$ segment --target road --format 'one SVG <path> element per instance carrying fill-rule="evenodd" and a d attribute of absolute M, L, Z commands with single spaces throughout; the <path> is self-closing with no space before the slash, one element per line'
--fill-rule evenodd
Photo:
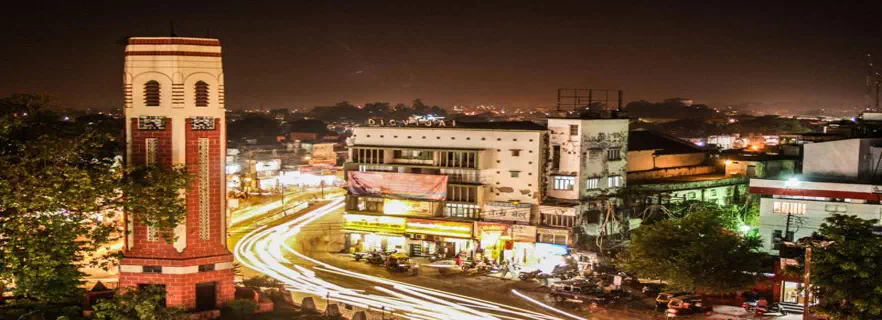
<path fill-rule="evenodd" d="M 410 276 L 389 274 L 385 269 L 361 264 L 349 263 L 345 269 L 334 265 L 342 265 L 327 250 L 339 233 L 340 219 L 342 220 L 343 198 L 339 197 L 322 206 L 277 225 L 260 227 L 244 234 L 234 248 L 235 257 L 243 266 L 282 281 L 296 297 L 309 296 L 328 299 L 336 303 L 342 302 L 355 310 L 382 310 L 386 318 L 415 319 L 585 319 L 547 306 L 538 301 L 530 302 L 516 294 L 514 287 L 524 285 L 518 281 L 497 281 L 491 289 L 480 277 L 460 278 L 456 281 L 438 281 L 439 276 Z"/>

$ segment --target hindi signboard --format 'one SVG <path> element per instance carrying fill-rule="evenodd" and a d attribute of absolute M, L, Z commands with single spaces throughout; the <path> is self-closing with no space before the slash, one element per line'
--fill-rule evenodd
<path fill-rule="evenodd" d="M 443 221 L 423 219 L 408 218 L 406 222 L 406 232 L 411 233 L 435 235 L 449 237 L 472 238 L 472 224 L 468 223 L 451 221 Z"/>
<path fill-rule="evenodd" d="M 388 196 L 400 198 L 436 201 L 442 201 L 446 199 L 447 184 L 448 176 L 444 175 L 413 174 L 409 173 L 383 172 L 349 172 L 348 190 L 350 194 L 356 195 L 381 197 Z"/>
<path fill-rule="evenodd" d="M 518 224 L 512 226 L 512 237 L 514 241 L 519 242 L 535 242 L 536 240 L 537 229 L 535 226 L 523 225 L 516 225 Z"/>
<path fill-rule="evenodd" d="M 481 213 L 481 217 L 486 220 L 493 220 L 517 222 L 529 223 L 532 208 L 532 204 L 522 203 L 498 202 L 486 202 Z"/>

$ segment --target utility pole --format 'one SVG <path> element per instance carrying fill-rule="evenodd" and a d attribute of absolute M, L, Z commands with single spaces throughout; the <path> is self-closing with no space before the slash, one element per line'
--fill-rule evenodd
<path fill-rule="evenodd" d="M 803 305 L 804 309 L 803 314 L 803 320 L 810 320 L 809 311 L 809 304 L 811 300 L 811 292 L 810 288 L 811 280 L 811 255 L 812 249 L 811 245 L 805 246 L 805 255 L 804 290 L 804 300 Z"/>

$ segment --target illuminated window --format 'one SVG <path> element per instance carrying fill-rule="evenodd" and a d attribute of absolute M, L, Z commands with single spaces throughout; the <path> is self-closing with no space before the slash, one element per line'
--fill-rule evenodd
<path fill-rule="evenodd" d="M 806 203 L 783 201 L 774 201 L 773 206 L 773 212 L 780 214 L 790 214 L 805 215 L 806 211 Z"/>
<path fill-rule="evenodd" d="M 144 100 L 146 106 L 160 106 L 160 85 L 156 80 L 152 80 L 144 83 Z"/>
<path fill-rule="evenodd" d="M 586 181 L 586 189 L 591 190 L 600 188 L 599 187 L 599 178 L 588 178 Z"/>
<path fill-rule="evenodd" d="M 209 85 L 202 81 L 198 81 L 195 85 L 195 105 L 198 107 L 207 107 L 209 103 Z"/>
<path fill-rule="evenodd" d="M 623 177 L 621 176 L 611 176 L 609 177 L 608 178 L 608 187 L 612 188 L 617 187 L 622 187 L 623 185 Z"/>
<path fill-rule="evenodd" d="M 575 183 L 575 177 L 571 176 L 553 176 L 553 190 L 572 190 Z"/>

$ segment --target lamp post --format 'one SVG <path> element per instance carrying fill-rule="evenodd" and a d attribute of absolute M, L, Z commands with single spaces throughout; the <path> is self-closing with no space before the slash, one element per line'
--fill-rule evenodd
<path fill-rule="evenodd" d="M 789 247 L 799 247 L 805 249 L 804 289 L 804 298 L 803 305 L 804 309 L 803 314 L 803 320 L 810 320 L 809 311 L 809 306 L 811 299 L 811 293 L 810 289 L 811 281 L 811 256 L 813 247 L 822 248 L 826 248 L 835 243 L 834 241 L 816 240 L 808 238 L 802 238 L 796 243 L 787 241 L 782 243 Z"/>

